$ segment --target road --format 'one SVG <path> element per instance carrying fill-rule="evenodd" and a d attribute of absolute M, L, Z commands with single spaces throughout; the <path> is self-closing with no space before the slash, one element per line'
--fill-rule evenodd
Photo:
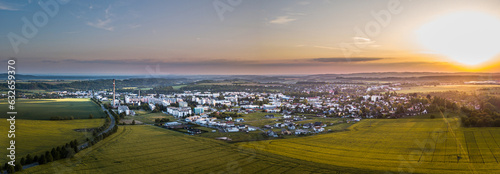
<path fill-rule="evenodd" d="M 106 133 L 113 129 L 113 128 L 115 125 L 116 124 L 115 119 L 108 111 L 107 113 L 110 118 L 110 122 L 111 122 L 108 128 L 103 131 L 96 136 L 98 136 L 103 135 L 101 134 Z M 88 142 L 86 142 L 78 146 L 78 149 L 81 150 L 88 147 Z M 100 105 L 103 111 L 107 111 L 106 110 L 102 104 Z"/>

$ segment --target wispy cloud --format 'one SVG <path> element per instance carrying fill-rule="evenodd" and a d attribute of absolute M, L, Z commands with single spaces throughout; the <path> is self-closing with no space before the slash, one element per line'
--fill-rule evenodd
<path fill-rule="evenodd" d="M 313 61 L 329 63 L 329 62 L 333 63 L 350 62 L 364 62 L 375 61 L 385 59 L 383 58 L 316 58 L 311 60 L 313 60 Z"/>
<path fill-rule="evenodd" d="M 110 25 L 112 22 L 112 18 L 111 20 L 112 14 L 110 12 L 111 6 L 107 6 L 109 7 L 104 10 L 105 14 L 104 19 L 97 19 L 97 21 L 95 22 L 87 22 L 87 25 L 97 28 L 102 29 L 109 31 L 114 31 L 114 27 L 111 25 Z"/>
<path fill-rule="evenodd" d="M 288 16 L 280 16 L 275 19 L 270 21 L 269 23 L 274 24 L 286 24 L 296 20 L 297 19 L 291 18 Z"/>
<path fill-rule="evenodd" d="M 13 5 L 8 5 L 0 2 L 0 10 L 14 11 L 18 11 L 19 9 L 12 6 Z"/>

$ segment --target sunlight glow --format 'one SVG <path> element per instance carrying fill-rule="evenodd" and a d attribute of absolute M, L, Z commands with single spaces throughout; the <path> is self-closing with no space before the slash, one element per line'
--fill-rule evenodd
<path fill-rule="evenodd" d="M 417 30 L 418 42 L 428 51 L 445 56 L 459 63 L 470 66 L 477 65 L 484 63 L 491 59 L 500 53 L 500 44 L 498 43 L 500 40 L 500 19 L 499 19 L 487 14 L 478 12 L 460 12 L 443 16 L 431 22 L 426 24 Z"/>

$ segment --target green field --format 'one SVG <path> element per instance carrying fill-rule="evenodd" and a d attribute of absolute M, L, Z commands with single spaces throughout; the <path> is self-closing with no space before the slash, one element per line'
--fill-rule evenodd
<path fill-rule="evenodd" d="M 167 118 L 171 121 L 175 121 L 176 120 L 174 116 L 168 115 L 161 112 L 157 113 L 153 113 L 149 111 L 141 111 L 137 110 L 135 111 L 136 115 L 134 116 L 127 116 L 126 115 L 125 120 L 137 120 L 147 124 L 151 124 L 155 123 L 155 119 L 158 118 Z"/>
<path fill-rule="evenodd" d="M 73 130 L 75 129 L 94 128 L 102 126 L 104 123 L 104 119 L 86 119 L 84 120 L 72 120 L 56 121 L 34 120 L 16 120 L 15 124 L 16 128 L 16 135 L 15 139 L 16 143 L 16 155 L 19 159 L 30 153 L 33 155 L 39 155 L 43 152 L 50 150 L 54 147 L 63 145 L 75 139 L 79 140 L 79 142 L 83 142 L 87 137 L 91 137 L 93 133 L 79 132 Z M 10 126 L 9 122 L 2 120 L 0 123 L 0 132 L 5 132 L 1 139 L 2 147 L 6 147 L 8 143 L 7 136 L 7 132 Z M 0 153 L 1 158 L 0 159 L 1 164 L 5 163 L 7 159 L 5 158 L 7 151 L 3 149 Z"/>
<path fill-rule="evenodd" d="M 17 113 L 17 119 L 45 120 L 49 120 L 50 118 L 55 116 L 64 117 L 73 117 L 76 119 L 88 119 L 90 114 L 93 114 L 94 118 L 104 118 L 105 114 L 100 107 L 88 99 L 80 99 L 73 98 L 69 99 L 17 99 L 15 105 Z M 8 104 L 6 100 L 0 100 L 0 112 L 3 113 L 10 111 L 8 108 Z M 0 118 L 6 118 L 6 115 L 2 115 Z"/>
<path fill-rule="evenodd" d="M 458 118 L 436 119 L 411 118 L 407 119 L 390 119 L 364 120 L 350 127 L 348 131 L 326 134 L 321 134 L 302 138 L 286 139 L 238 143 L 242 146 L 302 160 L 332 165 L 379 171 L 421 173 L 496 173 L 500 172 L 500 136 L 500 128 L 460 128 Z M 463 158 L 457 163 L 457 155 Z"/>
<path fill-rule="evenodd" d="M 438 92 L 454 91 L 467 92 L 474 92 L 479 90 L 480 89 L 491 89 L 500 87 L 500 85 L 438 85 L 436 86 L 426 86 L 406 87 L 401 90 L 402 91 L 397 91 L 397 93 L 419 93 Z"/>
<path fill-rule="evenodd" d="M 78 153 L 74 158 L 55 162 L 27 169 L 22 173 L 212 173 L 325 173 L 333 173 L 337 170 L 346 171 L 353 173 L 366 173 L 371 171 L 339 167 L 299 160 L 265 152 L 259 152 L 249 148 L 245 148 L 220 141 L 186 135 L 173 131 L 152 126 L 142 125 L 140 126 L 120 126 L 118 132 L 95 145 Z"/>

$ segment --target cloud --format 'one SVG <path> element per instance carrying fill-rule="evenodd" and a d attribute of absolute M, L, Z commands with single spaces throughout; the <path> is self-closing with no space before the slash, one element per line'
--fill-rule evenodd
<path fill-rule="evenodd" d="M 0 10 L 14 11 L 18 11 L 19 9 L 16 8 L 11 6 L 11 5 L 4 4 L 0 2 Z"/>
<path fill-rule="evenodd" d="M 314 46 L 312 47 L 324 49 L 336 50 L 340 50 L 340 48 L 335 47 L 321 46 Z"/>
<path fill-rule="evenodd" d="M 385 59 L 383 58 L 313 58 L 315 59 L 311 59 L 314 61 L 327 63 L 331 63 L 331 62 L 335 63 L 352 62 L 364 62 L 375 61 Z"/>
<path fill-rule="evenodd" d="M 274 24 L 286 24 L 296 20 L 296 19 L 291 18 L 288 16 L 280 16 L 275 19 L 269 22 L 269 23 Z"/>
<path fill-rule="evenodd" d="M 106 8 L 104 12 L 105 12 L 104 20 L 102 19 L 97 19 L 97 21 L 95 22 L 87 22 L 87 25 L 100 29 L 103 29 L 109 31 L 114 31 L 114 27 L 109 24 L 112 23 L 112 18 L 111 20 L 112 14 L 110 12 L 111 5 L 110 7 L 109 5 L 108 8 Z"/>

